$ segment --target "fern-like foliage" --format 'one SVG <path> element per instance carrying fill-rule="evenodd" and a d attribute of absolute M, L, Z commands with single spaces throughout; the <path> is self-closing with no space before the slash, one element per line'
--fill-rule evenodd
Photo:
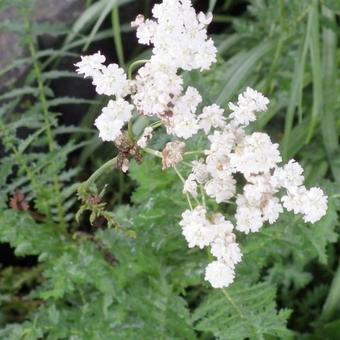
<path fill-rule="evenodd" d="M 229 289 L 215 291 L 209 294 L 195 311 L 193 317 L 196 329 L 206 332 L 210 332 L 218 339 L 264 339 L 270 337 L 285 339 L 290 338 L 290 334 L 286 327 L 287 318 L 291 315 L 289 310 L 283 310 L 277 313 L 275 302 L 275 288 L 267 283 L 261 283 L 250 286 L 238 283 Z"/>

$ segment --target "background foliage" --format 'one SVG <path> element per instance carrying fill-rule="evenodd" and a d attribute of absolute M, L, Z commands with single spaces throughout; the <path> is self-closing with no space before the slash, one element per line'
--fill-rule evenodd
<path fill-rule="evenodd" d="M 316 225 L 306 225 L 298 218 L 285 213 L 278 223 L 244 239 L 239 234 L 244 260 L 238 269 L 236 282 L 226 290 L 212 290 L 203 280 L 203 270 L 208 258 L 203 252 L 188 249 L 178 226 L 180 215 L 186 206 L 177 177 L 171 170 L 163 172 L 158 160 L 146 156 L 142 165 L 133 164 L 128 178 L 111 169 L 91 187 L 91 196 L 101 195 L 100 204 L 88 204 L 89 192 L 82 196 L 84 212 L 77 221 L 76 214 L 81 204 L 77 199 L 77 189 L 82 181 L 114 155 L 113 146 L 100 143 L 92 124 L 103 103 L 102 98 L 77 95 L 77 86 L 91 86 L 85 81 L 79 81 L 69 65 L 83 54 L 102 48 L 114 60 L 125 66 L 149 52 L 138 49 L 128 24 L 139 11 L 148 14 L 152 1 L 114 0 L 87 1 L 86 9 L 70 28 L 30 21 L 33 0 L 1 0 L 0 11 L 15 5 L 20 13 L 17 21 L 0 23 L 0 29 L 18 33 L 29 55 L 0 70 L 0 76 L 23 65 L 29 66 L 25 79 L 0 95 L 0 193 L 0 242 L 11 247 L 17 258 L 8 262 L 1 258 L 0 277 L 0 339 L 154 339 L 337 339 L 340 332 L 340 275 L 337 236 L 339 226 L 340 170 L 339 133 L 340 129 L 339 72 L 340 49 L 338 45 L 340 4 L 338 0 L 307 0 L 195 1 L 195 7 L 206 11 L 208 7 L 216 13 L 212 30 L 220 52 L 218 62 L 210 72 L 186 75 L 187 81 L 197 87 L 207 101 L 225 106 L 247 84 L 263 92 L 271 99 L 270 110 L 261 116 L 253 128 L 269 132 L 280 144 L 285 159 L 294 157 L 304 165 L 308 185 L 320 185 L 329 195 L 328 214 Z M 55 35 L 60 43 L 53 49 L 42 49 L 39 43 L 42 34 Z M 66 95 L 58 95 L 58 81 L 69 82 L 74 90 Z M 157 149 L 166 141 L 159 135 L 154 142 Z M 223 212 L 231 218 L 234 208 L 226 205 Z M 75 113 L 70 123 L 65 115 Z M 201 140 L 192 140 L 193 150 Z M 88 221 L 92 212 L 93 220 L 93 227 Z"/>

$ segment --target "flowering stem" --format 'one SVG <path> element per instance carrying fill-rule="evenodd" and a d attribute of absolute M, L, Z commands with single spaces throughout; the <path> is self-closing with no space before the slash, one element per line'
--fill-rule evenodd
<path fill-rule="evenodd" d="M 140 65 L 147 63 L 150 60 L 146 60 L 142 59 L 143 60 L 138 60 L 129 65 L 128 70 L 128 79 L 132 80 L 132 74 L 135 68 Z"/>
<path fill-rule="evenodd" d="M 178 176 L 181 180 L 183 184 L 185 183 L 185 179 L 184 178 L 179 171 L 175 165 L 174 167 L 173 167 Z"/>
<path fill-rule="evenodd" d="M 202 185 L 200 185 L 200 189 L 202 198 L 202 203 L 205 208 L 206 208 L 206 200 L 204 190 Z"/>
<path fill-rule="evenodd" d="M 189 151 L 184 153 L 184 155 L 193 155 L 200 154 L 204 154 L 204 151 L 202 150 L 200 151 Z"/>
<path fill-rule="evenodd" d="M 162 121 L 158 121 L 156 122 L 155 122 L 149 126 L 153 129 L 155 129 L 163 125 L 163 122 Z"/>
<path fill-rule="evenodd" d="M 115 166 L 116 166 L 117 161 L 117 157 L 115 157 L 104 164 L 98 169 L 88 178 L 86 182 L 82 183 L 87 187 L 90 187 L 93 183 L 107 171 L 111 169 Z"/>
<path fill-rule="evenodd" d="M 236 304 L 230 296 L 226 290 L 227 289 L 221 289 L 222 293 L 226 296 L 227 299 L 230 303 L 240 316 L 241 318 L 245 318 L 245 317 L 241 310 Z"/>
<path fill-rule="evenodd" d="M 116 47 L 116 51 L 119 63 L 121 67 L 125 68 L 124 55 L 122 42 L 121 35 L 120 27 L 119 10 L 118 5 L 116 5 L 113 9 L 111 18 L 115 47 Z"/>
<path fill-rule="evenodd" d="M 149 154 L 150 154 L 159 158 L 162 158 L 162 153 L 156 150 L 155 150 L 148 148 L 144 148 L 144 151 Z"/>
<path fill-rule="evenodd" d="M 131 143 L 134 144 L 135 138 L 134 134 L 133 129 L 132 119 L 130 119 L 128 123 L 128 137 Z"/>
<path fill-rule="evenodd" d="M 175 165 L 174 167 L 173 167 L 176 173 L 184 185 L 185 182 L 185 179 L 184 178 Z M 186 195 L 189 205 L 192 211 L 192 205 L 191 201 L 190 196 L 187 192 Z M 195 196 L 194 199 L 197 205 L 200 205 L 200 203 Z"/>
<path fill-rule="evenodd" d="M 39 60 L 38 59 L 36 47 L 32 37 L 32 28 L 31 23 L 28 16 L 27 9 L 27 4 L 25 0 L 23 2 L 22 12 L 24 20 L 25 28 L 27 34 L 28 46 L 29 51 L 33 61 L 33 69 L 36 81 L 37 81 L 39 93 L 39 98 L 43 115 L 48 146 L 50 152 L 54 151 L 57 147 L 54 138 L 51 126 L 52 125 L 47 100 L 45 88 L 43 81 L 42 76 Z M 55 194 L 55 202 L 57 210 L 58 219 L 61 226 L 64 230 L 66 228 L 65 211 L 62 202 L 60 181 L 56 173 L 52 178 L 54 194 Z"/>
<path fill-rule="evenodd" d="M 184 165 L 188 166 L 188 167 L 192 168 L 192 165 L 189 163 L 185 161 L 180 162 Z"/>

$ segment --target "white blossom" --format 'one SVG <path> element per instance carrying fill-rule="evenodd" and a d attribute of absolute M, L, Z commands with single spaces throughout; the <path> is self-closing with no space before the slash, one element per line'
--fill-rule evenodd
<path fill-rule="evenodd" d="M 206 14 L 202 12 L 201 11 L 198 15 L 198 19 L 200 23 L 207 26 L 208 25 L 212 22 L 213 18 L 213 14 L 210 12 Z"/>
<path fill-rule="evenodd" d="M 281 200 L 285 209 L 287 209 L 287 211 L 292 211 L 296 214 L 303 213 L 303 209 L 304 201 L 307 193 L 307 189 L 303 186 L 299 186 L 301 187 L 296 188 L 296 190 L 287 192 L 287 194 L 282 197 Z"/>
<path fill-rule="evenodd" d="M 263 219 L 261 210 L 259 208 L 248 206 L 240 206 L 240 204 L 237 208 L 236 215 L 235 215 L 237 223 L 236 224 L 236 229 L 247 234 L 250 232 L 258 232 L 263 225 Z"/>
<path fill-rule="evenodd" d="M 143 15 L 139 14 L 135 19 L 135 20 L 131 22 L 131 27 L 134 28 L 138 27 L 145 22 L 145 17 Z"/>
<path fill-rule="evenodd" d="M 239 95 L 237 105 L 233 104 L 234 103 L 229 103 L 229 108 L 232 112 L 229 117 L 233 120 L 233 125 L 238 125 L 247 126 L 251 122 L 256 120 L 256 112 L 263 112 L 267 110 L 267 105 L 269 104 L 269 100 L 260 93 L 254 90 L 249 87 L 247 87 L 246 91 Z"/>
<path fill-rule="evenodd" d="M 215 235 L 216 239 L 220 239 L 220 238 L 224 239 L 232 235 L 233 235 L 231 242 L 235 242 L 234 234 L 232 234 L 232 232 L 234 228 L 233 224 L 229 221 L 225 219 L 225 218 L 221 213 L 217 213 L 213 215 L 212 222 L 215 229 Z"/>
<path fill-rule="evenodd" d="M 172 167 L 176 166 L 177 164 L 183 160 L 183 154 L 185 146 L 185 142 L 176 141 L 172 141 L 174 142 L 168 142 L 162 152 L 162 160 L 163 170 Z"/>
<path fill-rule="evenodd" d="M 302 211 L 304 215 L 303 219 L 306 222 L 314 223 L 318 221 L 326 214 L 327 208 L 327 198 L 323 192 L 320 188 L 316 187 L 309 189 L 306 193 Z"/>
<path fill-rule="evenodd" d="M 294 191 L 297 187 L 302 185 L 304 180 L 303 172 L 303 168 L 301 167 L 299 163 L 294 160 L 290 160 L 283 168 L 280 167 L 275 169 L 274 173 L 271 179 L 273 186 L 286 188 L 287 190 Z"/>
<path fill-rule="evenodd" d="M 209 282 L 212 286 L 214 288 L 222 288 L 227 287 L 234 281 L 235 275 L 234 269 L 221 262 L 217 261 L 215 261 L 211 263 L 206 267 L 205 276 L 205 280 Z"/>
<path fill-rule="evenodd" d="M 183 187 L 183 193 L 185 193 L 189 194 L 194 197 L 197 197 L 197 186 L 198 186 L 196 181 L 194 180 L 196 179 L 194 175 L 192 174 L 190 174 L 186 180 Z"/>
<path fill-rule="evenodd" d="M 201 14 L 197 16 L 192 6 L 191 1 L 167 0 L 163 0 L 161 4 L 156 4 L 153 8 L 152 12 L 155 20 L 146 20 L 144 23 L 140 23 L 137 29 L 137 36 L 140 44 L 154 44 L 152 60 L 156 62 L 171 65 L 176 68 L 181 68 L 185 70 L 202 69 L 200 70 L 208 69 L 216 60 L 216 56 L 217 50 L 213 43 L 212 39 L 208 38 L 206 26 L 212 18 L 211 15 L 205 16 Z"/>
<path fill-rule="evenodd" d="M 214 103 L 213 105 L 207 106 L 203 108 L 202 114 L 199 115 L 199 122 L 200 126 L 204 131 L 207 135 L 209 133 L 212 127 L 215 128 L 223 128 L 225 125 L 225 117 L 223 116 L 224 110 Z"/>
<path fill-rule="evenodd" d="M 193 210 L 186 210 L 182 215 L 182 219 L 179 224 L 182 226 L 182 232 L 187 241 L 190 248 L 197 246 L 201 249 L 209 245 L 213 240 L 215 236 L 215 230 L 206 218 L 206 210 L 202 206 L 198 206 Z"/>
<path fill-rule="evenodd" d="M 172 127 L 169 131 L 180 138 L 187 139 L 191 137 L 197 133 L 199 129 L 199 127 L 196 116 L 191 113 L 187 113 L 189 114 L 176 114 L 172 117 L 171 122 Z"/>
<path fill-rule="evenodd" d="M 229 157 L 226 156 L 213 153 L 206 158 L 206 162 L 207 168 L 208 171 L 213 178 L 218 178 L 222 179 L 226 177 L 229 177 L 232 172 L 232 169 L 230 165 L 230 161 Z"/>
<path fill-rule="evenodd" d="M 96 92 L 101 95 L 124 97 L 129 94 L 130 89 L 129 86 L 129 82 L 125 73 L 123 69 L 116 64 L 112 64 L 103 67 L 100 72 L 93 76 L 93 83 L 96 87 Z"/>
<path fill-rule="evenodd" d="M 76 72 L 79 74 L 83 74 L 85 78 L 89 77 L 93 77 L 100 73 L 100 70 L 104 67 L 103 63 L 105 62 L 106 58 L 102 55 L 100 51 L 92 55 L 86 56 L 81 56 L 81 61 L 75 64 L 76 68 L 77 66 Z"/>
<path fill-rule="evenodd" d="M 279 152 L 278 148 L 278 144 L 273 144 L 270 139 L 268 135 L 264 133 L 257 133 L 257 132 L 245 137 L 243 142 L 234 153 L 230 155 L 230 159 L 231 165 L 236 171 L 246 174 L 257 174 L 263 172 L 265 173 L 276 167 L 277 163 L 281 162 L 282 159 Z"/>
<path fill-rule="evenodd" d="M 235 195 L 236 189 L 236 183 L 235 179 L 231 176 L 225 176 L 223 179 L 219 178 L 213 178 L 211 179 L 205 184 L 204 188 L 206 192 L 209 197 L 215 198 L 216 202 L 219 203 L 226 202 Z"/>
<path fill-rule="evenodd" d="M 236 243 L 230 243 L 226 241 L 228 240 L 223 239 L 219 239 L 215 241 L 214 241 L 211 246 L 211 252 L 213 256 L 217 258 L 217 260 L 227 265 L 232 268 L 234 268 L 236 264 L 240 263 L 242 258 L 242 254 L 238 244 Z"/>
<path fill-rule="evenodd" d="M 148 141 L 152 138 L 153 130 L 151 127 L 146 127 L 142 135 L 137 142 L 137 145 L 141 148 L 145 148 L 147 145 Z"/>
<path fill-rule="evenodd" d="M 137 26 L 134 27 L 138 27 L 137 30 L 137 34 L 138 42 L 141 44 L 146 45 L 150 45 L 150 44 L 153 40 L 157 29 L 157 25 L 154 21 L 147 19 L 142 21 L 140 16 L 138 16 L 132 24 Z"/>
<path fill-rule="evenodd" d="M 176 69 L 163 65 L 151 62 L 149 62 L 142 66 L 138 71 L 134 84 L 135 88 L 135 92 L 132 96 L 133 102 L 140 114 L 151 116 L 156 114 L 161 118 L 166 112 L 171 111 L 175 101 L 182 94 L 182 85 L 183 81 L 181 77 L 176 74 Z"/>
<path fill-rule="evenodd" d="M 208 172 L 206 164 L 204 164 L 202 160 L 198 160 L 200 161 L 192 161 L 192 172 L 194 176 L 198 183 L 203 184 L 209 179 L 209 172 Z"/>
<path fill-rule="evenodd" d="M 119 98 L 116 101 L 110 100 L 107 106 L 102 109 L 101 115 L 97 117 L 95 121 L 95 125 L 99 131 L 99 137 L 104 141 L 114 141 L 117 137 L 121 135 L 121 130 L 126 122 L 131 118 L 132 114 L 133 106 L 123 99 Z"/>
<path fill-rule="evenodd" d="M 266 204 L 262 207 L 263 221 L 267 221 L 271 224 L 272 224 L 278 220 L 279 216 L 283 211 L 283 208 L 279 201 L 280 200 L 276 197 L 271 197 L 271 198 L 267 200 Z"/>
<path fill-rule="evenodd" d="M 210 142 L 211 143 L 210 148 L 207 152 L 208 156 L 210 154 L 218 155 L 229 156 L 229 155 L 235 144 L 235 137 L 234 133 L 227 129 L 223 131 L 214 131 L 214 133 L 208 136 L 208 138 Z"/>

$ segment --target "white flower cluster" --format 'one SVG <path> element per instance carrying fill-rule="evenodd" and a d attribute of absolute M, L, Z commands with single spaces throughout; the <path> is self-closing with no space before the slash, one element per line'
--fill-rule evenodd
<path fill-rule="evenodd" d="M 206 210 L 203 206 L 198 206 L 193 210 L 187 210 L 182 215 L 182 219 L 180 223 L 182 227 L 182 232 L 187 241 L 190 248 L 197 246 L 202 249 L 209 246 L 212 254 L 217 260 L 208 265 L 205 277 L 211 284 L 215 288 L 221 288 L 227 286 L 233 282 L 235 275 L 234 271 L 235 265 L 241 261 L 242 255 L 238 244 L 235 242 L 236 238 L 232 232 L 234 227 L 230 222 L 225 220 L 224 216 L 220 214 L 215 214 L 208 220 Z"/>
<path fill-rule="evenodd" d="M 83 74 L 85 78 L 89 77 L 93 79 L 93 84 L 96 88 L 96 92 L 101 95 L 111 96 L 115 96 L 117 100 L 110 100 L 107 106 L 103 108 L 100 116 L 96 119 L 95 124 L 99 131 L 99 137 L 104 141 L 115 141 L 121 134 L 122 129 L 125 124 L 132 116 L 133 106 L 123 98 L 131 93 L 131 83 L 128 79 L 123 69 L 116 64 L 104 65 L 106 58 L 99 52 L 93 55 L 81 57 L 81 61 L 76 64 L 78 74 Z"/>
<path fill-rule="evenodd" d="M 151 152 L 147 147 L 156 126 L 163 125 L 168 133 L 186 140 L 202 130 L 209 142 L 209 149 L 204 151 L 205 158 L 191 162 L 191 172 L 186 180 L 178 173 L 184 183 L 183 192 L 187 195 L 191 207 L 190 196 L 198 202 L 200 194 L 204 205 L 206 195 L 219 203 L 227 202 L 232 199 L 236 200 L 235 229 L 246 234 L 259 231 L 265 223 L 273 224 L 285 208 L 297 214 L 301 214 L 306 222 L 316 223 L 327 211 L 327 198 L 320 188 L 305 189 L 302 167 L 294 160 L 283 166 L 278 144 L 273 143 L 267 134 L 255 132 L 247 135 L 245 127 L 256 120 L 256 114 L 267 110 L 269 100 L 260 93 L 250 88 L 238 96 L 237 103 L 229 103 L 230 115 L 226 117 L 224 109 L 215 104 L 201 107 L 202 97 L 195 87 L 184 87 L 180 71 L 207 70 L 216 60 L 217 51 L 212 40 L 207 34 L 207 26 L 212 20 L 212 14 L 195 13 L 190 0 L 164 0 L 152 8 L 153 19 L 146 19 L 140 14 L 132 24 L 137 30 L 137 37 L 140 44 L 153 45 L 151 58 L 138 71 L 134 80 L 129 80 L 123 69 L 116 64 L 104 65 L 105 57 L 99 53 L 89 56 L 85 56 L 76 64 L 78 73 L 91 78 L 98 94 L 112 97 L 95 122 L 103 141 L 125 140 L 121 136 L 124 125 L 132 119 L 134 113 L 148 117 L 157 117 L 160 121 L 147 127 L 135 144 L 132 137 L 122 156 L 122 169 L 128 170 L 129 156 L 138 154 L 138 148 Z M 205 279 L 215 288 L 227 287 L 235 278 L 235 265 L 241 261 L 242 255 L 234 233 L 234 226 L 220 214 L 209 214 L 201 204 L 184 212 L 180 224 L 189 247 L 210 247 L 211 254 L 217 259 L 206 267 Z M 183 141 L 176 140 L 167 144 L 162 152 L 153 150 L 153 154 L 162 157 L 163 170 L 175 166 L 183 160 L 185 145 Z M 241 174 L 246 182 L 241 193 L 237 194 L 236 180 Z"/>
<path fill-rule="evenodd" d="M 202 12 L 196 15 L 190 0 L 163 0 L 161 4 L 156 4 L 153 8 L 152 13 L 155 20 L 144 20 L 140 15 L 132 26 L 138 26 L 137 31 L 137 36 L 140 44 L 153 45 L 153 55 L 150 62 L 157 64 L 163 64 L 175 69 L 191 70 L 198 69 L 207 70 L 216 59 L 216 48 L 212 39 L 208 38 L 206 28 L 208 24 L 212 21 L 212 14 L 206 15 Z"/>
<path fill-rule="evenodd" d="M 211 38 L 207 34 L 207 26 L 212 20 L 212 14 L 205 15 L 201 12 L 197 16 L 190 0 L 165 0 L 160 4 L 156 4 L 152 11 L 154 20 L 145 19 L 140 14 L 131 25 L 137 28 L 137 36 L 140 44 L 153 45 L 152 57 L 144 66 L 139 69 L 134 80 L 128 80 L 124 71 L 116 64 L 104 65 L 105 57 L 99 53 L 89 56 L 84 56 L 81 61 L 76 64 L 78 73 L 91 78 L 99 95 L 116 96 L 116 100 L 130 96 L 132 102 L 137 113 L 141 115 L 158 117 L 163 123 L 169 133 L 185 139 L 189 138 L 198 132 L 201 128 L 207 131 L 213 126 L 218 126 L 223 120 L 221 109 L 214 105 L 203 109 L 203 113 L 199 117 L 196 112 L 202 99 L 196 88 L 190 87 L 184 90 L 182 78 L 179 74 L 180 70 L 207 70 L 216 60 L 217 50 Z M 105 114 L 104 110 L 95 125 L 99 130 L 99 136 L 105 141 L 114 141 L 120 136 L 123 126 L 127 121 L 120 118 L 125 117 L 131 117 L 131 107 L 127 100 L 116 105 L 120 107 L 119 120 L 113 121 L 114 115 Z M 140 141 L 145 148 L 148 138 L 145 138 Z M 114 106 L 111 101 L 108 110 Z M 123 108 L 127 114 L 122 115 Z"/>
<path fill-rule="evenodd" d="M 247 234 L 251 232 L 258 232 L 266 222 L 272 224 L 278 219 L 284 208 L 297 214 L 302 214 L 305 222 L 315 223 L 325 215 L 327 208 L 327 198 L 320 188 L 312 188 L 308 190 L 303 186 L 304 179 L 302 167 L 294 160 L 283 166 L 279 166 L 282 160 L 277 144 L 271 142 L 270 138 L 267 134 L 255 132 L 247 136 L 244 128 L 252 121 L 256 120 L 256 113 L 266 111 L 269 100 L 257 91 L 248 88 L 239 96 L 237 105 L 230 103 L 229 107 L 232 111 L 227 122 L 221 112 L 215 108 L 211 110 L 214 118 L 209 120 L 210 124 L 205 125 L 205 132 L 209 132 L 212 126 L 216 129 L 207 136 L 211 147 L 205 151 L 206 159 L 192 162 L 192 170 L 184 184 L 183 192 L 196 198 L 198 194 L 197 187 L 202 185 L 206 194 L 218 203 L 227 202 L 236 196 L 236 229 Z M 206 212 L 201 206 L 192 211 L 188 210 L 183 215 L 180 224 L 183 229 L 183 233 L 190 247 L 196 246 L 200 247 L 211 246 L 211 252 L 218 259 L 207 266 L 205 277 L 215 288 L 227 287 L 234 279 L 234 267 L 241 259 L 241 254 L 233 234 L 225 236 L 228 223 L 230 233 L 233 227 L 230 222 L 223 221 L 217 224 L 222 234 L 216 238 L 216 218 L 209 222 L 206 217 Z M 236 195 L 236 174 L 242 174 L 246 181 L 241 194 Z"/>

